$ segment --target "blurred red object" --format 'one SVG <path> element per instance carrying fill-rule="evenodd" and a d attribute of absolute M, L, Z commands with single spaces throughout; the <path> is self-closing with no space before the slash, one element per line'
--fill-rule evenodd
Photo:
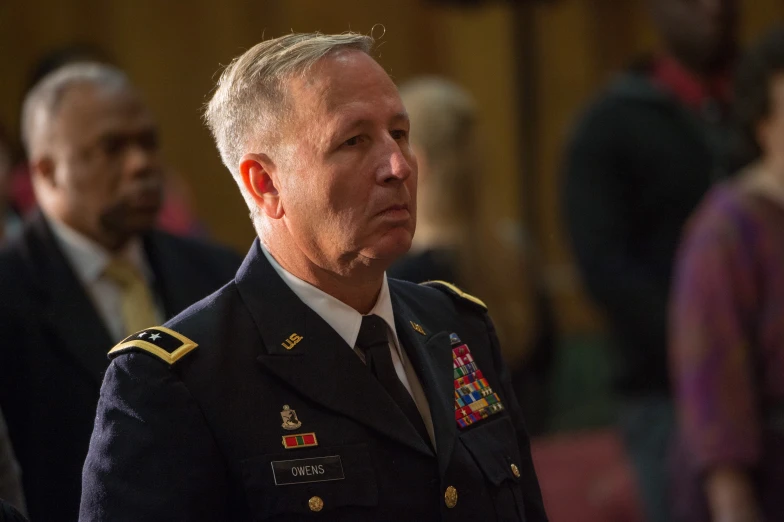
<path fill-rule="evenodd" d="M 12 170 L 10 176 L 11 178 L 9 192 L 9 200 L 13 208 L 22 216 L 26 215 L 35 208 L 36 204 L 27 164 L 23 163 L 18 163 Z"/>
<path fill-rule="evenodd" d="M 635 479 L 618 434 L 613 430 L 584 432 L 539 438 L 532 441 L 532 454 L 550 522 L 644 522 Z"/>

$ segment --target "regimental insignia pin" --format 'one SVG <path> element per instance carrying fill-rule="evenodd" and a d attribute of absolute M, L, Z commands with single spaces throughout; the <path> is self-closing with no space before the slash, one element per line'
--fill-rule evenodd
<path fill-rule="evenodd" d="M 409 322 L 414 330 L 422 335 L 426 335 L 426 334 L 423 328 L 418 324 L 412 321 Z"/>
<path fill-rule="evenodd" d="M 282 427 L 287 430 L 294 430 L 299 429 L 302 425 L 301 421 L 297 417 L 295 410 L 291 409 L 289 405 L 284 405 L 282 411 L 280 412 L 282 420 L 283 420 Z"/>
<path fill-rule="evenodd" d="M 296 333 L 292 333 L 281 345 L 287 350 L 290 350 L 304 338 Z"/>
<path fill-rule="evenodd" d="M 294 435 L 282 436 L 282 442 L 284 449 L 293 449 L 316 446 L 318 445 L 316 434 L 312 432 L 310 433 L 306 433 Z"/>

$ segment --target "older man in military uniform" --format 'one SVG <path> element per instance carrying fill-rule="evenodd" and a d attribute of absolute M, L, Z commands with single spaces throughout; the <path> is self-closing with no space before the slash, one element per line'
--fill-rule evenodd
<path fill-rule="evenodd" d="M 161 327 L 152 327 L 131 336 L 112 349 L 83 478 L 81 520 L 329 520 L 512 520 L 539 522 L 546 518 L 521 413 L 513 395 L 493 326 L 481 301 L 444 282 L 421 286 L 385 278 L 386 267 L 409 248 L 415 228 L 416 162 L 408 142 L 409 122 L 394 83 L 369 54 L 373 39 L 359 35 L 292 34 L 256 45 L 227 66 L 205 114 L 225 164 L 234 176 L 248 204 L 258 236 L 234 281 Z"/>

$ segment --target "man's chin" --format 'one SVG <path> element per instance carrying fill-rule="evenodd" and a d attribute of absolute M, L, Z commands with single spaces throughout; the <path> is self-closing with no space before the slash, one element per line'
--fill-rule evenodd
<path fill-rule="evenodd" d="M 368 257 L 390 264 L 406 254 L 410 250 L 412 242 L 413 236 L 409 231 L 402 229 L 397 229 L 389 232 L 385 235 L 373 245 L 372 252 Z"/>
<path fill-rule="evenodd" d="M 113 230 L 121 235 L 129 237 L 143 234 L 153 229 L 156 225 L 159 212 L 155 209 L 128 209 L 120 215 L 105 216 L 104 224 L 107 228 Z"/>
<path fill-rule="evenodd" d="M 156 226 L 159 213 L 158 211 L 152 211 L 148 212 L 144 212 L 134 213 L 128 217 L 127 224 L 129 229 L 137 231 L 139 233 L 147 232 Z"/>

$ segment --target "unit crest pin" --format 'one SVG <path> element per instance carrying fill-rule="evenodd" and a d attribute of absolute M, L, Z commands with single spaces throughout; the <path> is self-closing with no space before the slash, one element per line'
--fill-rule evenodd
<path fill-rule="evenodd" d="M 302 424 L 297 417 L 295 409 L 291 409 L 289 405 L 284 405 L 282 411 L 280 412 L 282 420 L 283 420 L 282 427 L 287 430 L 295 430 L 301 427 Z"/>

